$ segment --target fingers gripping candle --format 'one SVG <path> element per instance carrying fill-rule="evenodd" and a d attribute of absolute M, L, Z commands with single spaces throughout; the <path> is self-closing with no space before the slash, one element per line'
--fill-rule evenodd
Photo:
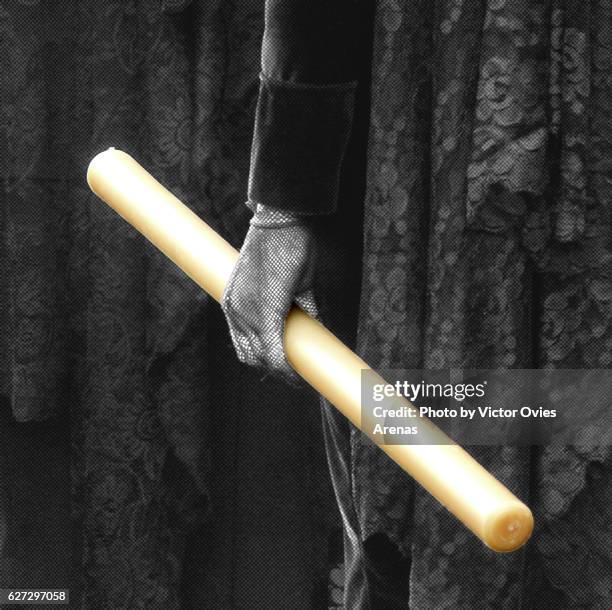
<path fill-rule="evenodd" d="M 112 148 L 97 155 L 89 165 L 87 180 L 92 190 L 174 262 L 205 291 L 219 302 L 238 255 L 237 251 L 158 182 L 128 154 Z M 515 550 L 526 542 L 533 530 L 533 518 L 530 509 L 489 473 L 463 449 L 445 437 L 446 443 L 439 444 L 443 433 L 427 420 L 421 420 L 421 424 L 436 444 L 402 445 L 380 445 L 382 449 L 488 546 L 495 551 L 506 552 Z M 321 324 L 298 308 L 293 308 L 287 317 L 285 332 L 285 346 L 287 358 L 293 368 L 314 388 L 337 408 L 357 427 L 361 427 L 361 371 L 369 367 Z"/>

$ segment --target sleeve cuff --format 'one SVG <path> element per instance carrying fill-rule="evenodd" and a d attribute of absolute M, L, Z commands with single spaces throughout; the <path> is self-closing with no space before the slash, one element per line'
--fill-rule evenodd
<path fill-rule="evenodd" d="M 352 124 L 356 82 L 325 85 L 315 85 L 273 80 L 262 74 L 256 115 L 254 139 L 252 148 L 248 198 L 250 207 L 259 203 L 268 206 L 301 214 L 327 214 L 336 210 L 340 171 Z"/>

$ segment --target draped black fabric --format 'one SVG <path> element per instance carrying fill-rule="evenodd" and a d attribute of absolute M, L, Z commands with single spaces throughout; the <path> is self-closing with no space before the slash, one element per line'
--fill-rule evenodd
<path fill-rule="evenodd" d="M 236 246 L 243 240 L 248 212 L 244 204 L 260 65 L 263 1 L 84 1 L 0 0 L 0 166 L 2 174 L 0 229 L 0 407 L 20 421 L 2 429 L 15 451 L 1 451 L 0 584 L 20 585 L 30 559 L 9 531 L 29 526 L 50 532 L 48 544 L 64 539 L 72 551 L 73 596 L 83 607 L 324 607 L 338 524 L 324 469 L 316 400 L 310 393 L 283 388 L 236 364 L 219 309 L 89 192 L 83 179 L 88 159 L 109 145 L 127 150 Z M 324 319 L 349 340 L 361 290 L 358 348 L 373 366 L 610 368 L 610 226 L 612 10 L 609 1 L 514 0 L 379 2 L 375 3 L 371 100 L 363 82 L 356 116 L 368 119 L 367 170 L 349 154 L 343 167 L 338 214 L 330 216 L 319 262 Z M 348 456 L 346 500 L 354 529 L 359 578 L 367 577 L 373 599 L 419 608 L 608 607 L 610 598 L 610 457 L 608 447 L 492 448 L 475 452 L 480 460 L 535 509 L 537 528 L 532 542 L 520 553 L 500 557 L 487 550 L 380 452 L 353 431 L 336 453 Z M 69 426 L 73 514 L 63 519 L 16 510 L 22 500 L 34 503 L 52 497 L 57 480 L 44 480 L 14 462 L 30 459 L 18 441 L 38 443 L 49 463 L 67 471 L 68 440 L 57 430 Z M 333 603 L 342 604 L 342 567 L 331 569 Z M 366 139 L 358 124 L 351 147 L 366 153 Z M 356 231 L 364 207 L 364 234 Z M 37 574 L 54 574 L 38 562 Z M 367 177 L 365 206 L 360 189 Z"/>
<path fill-rule="evenodd" d="M 591 2 L 506 0 L 377 3 L 360 321 L 359 351 L 371 365 L 401 368 L 609 368 L 612 361 L 610 178 L 612 151 L 611 111 L 612 5 L 605 0 Z M 532 506 L 537 524 L 531 542 L 520 552 L 498 555 L 478 543 L 431 496 L 408 483 L 403 472 L 363 436 L 355 434 L 352 440 L 354 527 L 362 542 L 357 546 L 371 572 L 382 566 L 371 543 L 383 537 L 410 562 L 396 562 L 396 571 L 370 579 L 371 596 L 385 598 L 394 607 L 441 608 L 605 607 L 611 604 L 612 533 L 610 529 L 611 455 L 603 431 L 594 431 L 592 444 L 579 447 L 478 447 L 469 449 L 481 463 Z M 585 406 L 574 405 L 577 419 Z"/>
<path fill-rule="evenodd" d="M 54 567 L 72 555 L 69 584 L 75 607 L 286 607 L 319 602 L 326 597 L 329 539 L 338 524 L 327 477 L 316 397 L 308 392 L 287 389 L 237 364 L 219 307 L 88 191 L 85 170 L 92 156 L 111 145 L 125 150 L 235 245 L 241 244 L 250 214 L 244 205 L 260 61 L 263 9 L 261 1 L 58 1 L 0 1 L 0 165 L 2 176 L 0 227 L 0 405 L 5 446 L 0 453 L 3 501 L 0 505 L 0 586 L 63 586 L 53 581 Z M 66 482 L 72 485 L 72 514 L 68 513 Z M 19 424 L 7 424 L 9 408 Z"/>

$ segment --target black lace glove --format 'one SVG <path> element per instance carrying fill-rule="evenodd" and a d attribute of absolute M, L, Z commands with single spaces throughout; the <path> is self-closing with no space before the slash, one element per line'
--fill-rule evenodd
<path fill-rule="evenodd" d="M 248 364 L 265 368 L 268 372 L 277 374 L 290 381 L 297 382 L 299 378 L 286 360 L 283 345 L 284 323 L 291 306 L 296 303 L 311 315 L 316 316 L 317 312 L 313 291 L 313 282 L 315 255 L 315 242 L 312 222 L 308 218 L 291 213 L 258 205 L 241 251 L 222 298 L 222 306 L 238 358 Z"/>

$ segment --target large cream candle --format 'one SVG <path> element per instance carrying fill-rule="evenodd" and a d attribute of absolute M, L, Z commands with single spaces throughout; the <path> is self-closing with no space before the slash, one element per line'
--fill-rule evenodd
<path fill-rule="evenodd" d="M 238 255 L 236 250 L 158 182 L 128 154 L 112 148 L 97 155 L 89 165 L 87 180 L 93 191 L 156 246 L 211 296 L 219 301 Z M 429 420 L 421 420 L 424 433 L 436 438 L 436 444 L 400 445 L 380 445 L 382 449 L 487 545 L 496 551 L 505 552 L 517 549 L 527 541 L 533 529 L 533 518 L 530 509 L 489 473 L 463 449 L 450 441 L 440 444 L 438 438 L 443 435 Z M 286 321 L 285 344 L 287 358 L 294 369 L 314 388 L 334 405 L 358 428 L 361 423 L 361 373 L 368 365 L 349 349 L 322 325 L 298 308 L 293 308 Z"/>

